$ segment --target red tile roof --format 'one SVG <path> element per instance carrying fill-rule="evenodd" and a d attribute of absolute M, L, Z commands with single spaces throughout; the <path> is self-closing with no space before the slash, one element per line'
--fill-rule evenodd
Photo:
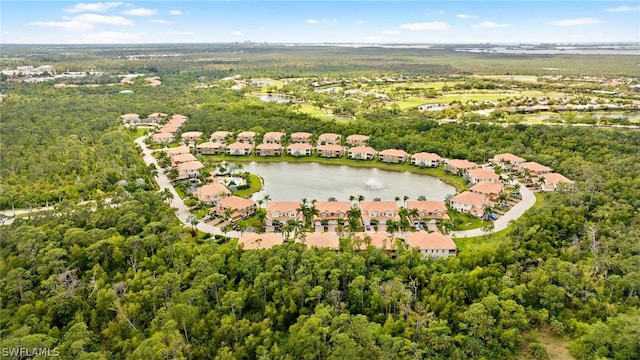
<path fill-rule="evenodd" d="M 438 155 L 434 153 L 422 152 L 415 154 L 411 156 L 411 158 L 416 159 L 423 160 L 440 161 L 442 158 Z"/>
<path fill-rule="evenodd" d="M 331 233 L 325 232 L 327 233 L 309 233 L 305 234 L 305 243 L 307 247 L 318 247 L 318 248 L 322 247 L 334 249 L 339 249 L 339 237 L 335 233 Z"/>
<path fill-rule="evenodd" d="M 441 249 L 446 250 L 454 250 L 457 248 L 454 242 L 451 237 L 438 232 L 426 233 L 428 232 L 420 231 L 405 236 L 405 242 L 412 248 L 417 248 L 421 250 Z"/>
<path fill-rule="evenodd" d="M 274 246 L 283 244 L 284 240 L 281 234 L 273 233 L 266 233 L 262 234 L 252 233 L 248 233 L 242 237 L 238 241 L 238 245 L 242 245 L 244 250 L 269 249 Z"/>

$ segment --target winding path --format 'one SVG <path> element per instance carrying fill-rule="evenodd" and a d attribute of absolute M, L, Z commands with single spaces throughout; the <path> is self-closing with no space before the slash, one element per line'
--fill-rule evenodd
<path fill-rule="evenodd" d="M 522 196 L 522 200 L 518 204 L 514 205 L 511 209 L 498 219 L 494 221 L 494 228 L 491 232 L 495 232 L 503 230 L 508 227 L 510 222 L 517 219 L 535 204 L 536 198 L 532 191 L 521 183 L 520 192 Z M 453 231 L 452 235 L 457 238 L 481 236 L 488 234 L 488 232 L 480 228 L 462 231 Z M 513 184 L 518 184 L 518 182 L 513 182 Z"/>
<path fill-rule="evenodd" d="M 145 144 L 144 140 L 151 135 L 149 134 L 136 139 L 135 142 L 142 150 L 142 154 L 145 164 L 150 165 L 152 164 L 159 169 L 158 173 L 155 177 L 155 180 L 159 186 L 160 190 L 169 189 L 173 196 L 170 206 L 176 209 L 175 214 L 182 223 L 187 226 L 193 226 L 190 222 L 190 212 L 182 199 L 178 194 L 168 178 L 158 167 L 156 159 L 153 157 L 152 152 Z M 215 235 L 224 235 L 220 228 L 200 221 L 199 220 L 195 227 L 200 231 Z M 231 231 L 225 234 L 231 237 L 240 237 L 240 232 L 236 231 Z"/>

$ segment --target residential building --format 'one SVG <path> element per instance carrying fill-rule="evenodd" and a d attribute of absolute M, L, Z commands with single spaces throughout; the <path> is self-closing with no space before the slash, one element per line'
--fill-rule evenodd
<path fill-rule="evenodd" d="M 365 146 L 367 145 L 370 138 L 370 137 L 365 135 L 353 134 L 354 135 L 349 135 L 346 139 L 347 145 L 352 146 Z"/>
<path fill-rule="evenodd" d="M 381 151 L 378 155 L 379 160 L 386 163 L 396 163 L 396 164 L 405 162 L 409 158 L 409 154 L 403 150 L 393 149 L 388 149 Z"/>
<path fill-rule="evenodd" d="M 501 153 L 503 154 L 498 154 L 493 157 L 490 161 L 495 164 L 500 166 L 505 169 L 509 170 L 512 169 L 517 168 L 526 161 L 525 159 L 510 153 Z"/>
<path fill-rule="evenodd" d="M 147 121 L 150 122 L 155 123 L 159 123 L 165 120 L 167 116 L 167 114 L 163 113 L 152 113 L 147 116 Z"/>
<path fill-rule="evenodd" d="M 228 131 L 217 131 L 213 133 L 212 133 L 210 137 L 210 141 L 219 143 L 226 144 L 228 138 L 233 136 L 233 133 Z"/>
<path fill-rule="evenodd" d="M 277 245 L 282 245 L 284 241 L 283 235 L 276 233 L 265 233 L 261 234 L 255 233 L 248 233 L 238 239 L 238 246 L 240 246 L 245 250 L 270 249 Z"/>
<path fill-rule="evenodd" d="M 244 131 L 239 133 L 236 137 L 236 141 L 242 143 L 253 144 L 257 135 L 257 133 L 252 131 Z"/>
<path fill-rule="evenodd" d="M 398 205 L 393 201 L 362 201 L 360 204 L 361 213 L 363 225 L 367 226 L 371 225 L 374 220 L 378 222 L 378 224 L 386 224 L 387 220 L 399 221 L 400 219 Z"/>
<path fill-rule="evenodd" d="M 572 191 L 574 187 L 575 182 L 558 173 L 548 173 L 540 176 L 541 179 L 543 179 L 542 191 Z"/>
<path fill-rule="evenodd" d="M 286 134 L 281 132 L 268 132 L 264 134 L 263 139 L 263 143 L 281 143 L 282 139 L 284 138 Z"/>
<path fill-rule="evenodd" d="M 181 138 L 184 141 L 190 143 L 194 143 L 199 140 L 203 133 L 202 132 L 194 131 L 188 131 L 190 132 L 186 132 L 182 133 Z"/>
<path fill-rule="evenodd" d="M 298 211 L 300 207 L 300 202 L 286 201 L 270 201 L 266 207 L 266 217 L 265 219 L 266 227 L 265 231 L 274 231 L 277 223 L 283 224 L 287 222 L 287 220 L 298 220 L 303 221 L 303 214 Z"/>
<path fill-rule="evenodd" d="M 153 142 L 157 143 L 164 144 L 173 142 L 175 139 L 174 135 L 170 133 L 164 132 L 159 132 L 152 135 Z"/>
<path fill-rule="evenodd" d="M 478 217 L 482 217 L 484 214 L 484 210 L 486 206 L 490 204 L 488 198 L 483 195 L 468 191 L 466 191 L 456 195 L 450 199 L 450 207 L 462 213 L 466 213 Z"/>
<path fill-rule="evenodd" d="M 343 156 L 345 151 L 344 147 L 343 147 L 339 145 L 319 145 L 317 148 L 317 153 L 319 157 L 332 158 L 338 158 Z"/>
<path fill-rule="evenodd" d="M 529 176 L 535 178 L 539 177 L 541 175 L 551 173 L 552 169 L 546 166 L 540 164 L 536 162 L 525 162 L 520 165 L 518 169 L 522 174 L 526 174 L 528 172 Z"/>
<path fill-rule="evenodd" d="M 473 169 L 478 168 L 477 164 L 467 160 L 455 159 L 450 159 L 445 161 L 445 165 L 444 170 L 459 175 L 463 175 L 469 170 Z"/>
<path fill-rule="evenodd" d="M 308 143 L 294 143 L 287 146 L 287 155 L 296 156 L 294 157 L 304 156 L 308 156 L 312 155 L 313 147 Z"/>
<path fill-rule="evenodd" d="M 318 138 L 318 145 L 340 145 L 341 143 L 341 135 L 333 133 L 322 133 Z"/>
<path fill-rule="evenodd" d="M 313 136 L 311 133 L 303 132 L 295 132 L 290 135 L 291 141 L 291 143 L 311 143 L 312 137 Z"/>
<path fill-rule="evenodd" d="M 348 159 L 367 160 L 372 160 L 376 157 L 377 151 L 371 147 L 365 146 L 356 146 L 348 149 Z"/>
<path fill-rule="evenodd" d="M 264 143 L 256 146 L 256 155 L 261 156 L 280 156 L 282 152 L 282 146 L 278 143 Z"/>
<path fill-rule="evenodd" d="M 446 258 L 452 256 L 456 256 L 457 247 L 451 237 L 438 232 L 427 233 L 423 231 L 419 231 L 405 236 L 405 242 L 412 248 L 418 249 L 424 259 L 430 258 Z"/>
<path fill-rule="evenodd" d="M 420 167 L 435 167 L 439 166 L 442 159 L 440 156 L 434 153 L 421 152 L 415 154 L 411 156 L 411 164 Z"/>
<path fill-rule="evenodd" d="M 469 188 L 469 191 L 482 195 L 488 198 L 494 202 L 501 193 L 502 193 L 504 188 L 501 182 L 496 183 L 490 182 L 481 182 Z"/>
<path fill-rule="evenodd" d="M 303 243 L 310 248 L 314 247 L 321 248 L 329 248 L 335 250 L 339 250 L 339 238 L 336 233 L 326 232 L 320 233 L 304 233 L 303 238 L 296 240 Z"/>
<path fill-rule="evenodd" d="M 181 125 L 188 120 L 188 117 L 180 114 L 175 114 L 170 117 L 169 122 L 176 123 Z"/>
<path fill-rule="evenodd" d="M 438 220 L 442 220 L 449 219 L 446 206 L 443 201 L 428 201 L 407 201 L 406 206 L 407 210 L 411 211 L 412 209 L 416 209 L 418 212 L 418 219 L 413 219 L 415 225 L 416 222 L 427 224 L 435 224 Z"/>
<path fill-rule="evenodd" d="M 187 162 L 196 161 L 198 161 L 196 157 L 189 153 L 182 153 L 180 154 L 172 155 L 171 158 L 172 166 L 176 166 L 179 164 Z"/>
<path fill-rule="evenodd" d="M 487 170 L 479 168 L 474 168 L 476 169 L 471 169 L 466 172 L 465 177 L 471 184 L 475 185 L 475 184 L 488 182 L 489 183 L 500 183 L 500 179 L 499 175 L 492 170 Z"/>
<path fill-rule="evenodd" d="M 169 157 L 179 154 L 186 154 L 190 153 L 190 151 L 189 147 L 183 145 L 181 146 L 176 147 L 172 148 L 169 148 L 165 151 L 166 153 Z"/>
<path fill-rule="evenodd" d="M 247 218 L 256 212 L 256 203 L 252 200 L 232 195 L 221 199 L 216 202 L 215 206 L 209 210 L 221 217 L 224 217 L 228 210 L 230 210 L 231 221 L 234 222 L 238 220 Z"/>
<path fill-rule="evenodd" d="M 204 155 L 216 155 L 223 154 L 225 151 L 225 144 L 217 142 L 207 142 L 199 144 L 196 147 L 197 154 Z"/>
<path fill-rule="evenodd" d="M 139 114 L 131 113 L 129 114 L 125 114 L 121 115 L 121 118 L 124 124 L 136 124 L 140 122 L 141 122 L 141 120 Z"/>
<path fill-rule="evenodd" d="M 213 182 L 215 183 L 209 183 L 199 188 L 194 191 L 194 196 L 200 201 L 207 204 L 212 205 L 221 199 L 231 195 L 231 191 L 223 184 Z"/>
<path fill-rule="evenodd" d="M 234 142 L 236 143 L 229 144 L 226 148 L 226 154 L 236 156 L 243 156 L 251 154 L 253 150 L 253 145 L 246 143 L 238 142 Z"/>
<path fill-rule="evenodd" d="M 318 211 L 318 215 L 314 215 L 314 224 L 317 226 L 323 225 L 323 221 L 330 225 L 344 224 L 348 219 L 348 213 L 351 208 L 351 204 L 346 201 L 325 202 L 321 201 L 316 201 L 315 206 Z"/>
<path fill-rule="evenodd" d="M 200 170 L 205 166 L 198 161 L 191 161 L 189 162 L 184 162 L 177 165 L 178 173 L 178 179 L 180 180 L 184 179 L 195 178 L 200 175 Z"/>
<path fill-rule="evenodd" d="M 181 124 L 173 123 L 168 123 L 166 124 L 157 131 L 162 132 L 164 132 L 174 134 L 180 130 L 182 126 Z"/>

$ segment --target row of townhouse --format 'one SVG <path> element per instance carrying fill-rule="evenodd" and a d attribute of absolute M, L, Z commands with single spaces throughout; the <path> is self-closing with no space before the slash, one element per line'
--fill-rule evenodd
<path fill-rule="evenodd" d="M 529 180 L 541 183 L 541 191 L 551 191 L 572 190 L 576 182 L 569 179 L 561 174 L 553 172 L 552 168 L 520 157 L 509 153 L 496 154 L 491 160 L 493 164 L 498 165 L 504 169 L 518 172 L 525 177 L 525 180 Z"/>
<path fill-rule="evenodd" d="M 216 155 L 225 154 L 233 156 L 248 156 L 254 152 L 258 156 L 280 156 L 284 154 L 296 157 L 312 156 L 315 152 L 318 157 L 331 158 L 340 158 L 346 155 L 348 159 L 365 160 L 372 160 L 377 159 L 382 162 L 399 164 L 405 162 L 410 159 L 412 165 L 423 167 L 435 167 L 440 164 L 441 158 L 437 154 L 429 153 L 419 153 L 412 156 L 403 150 L 393 149 L 387 149 L 379 152 L 372 147 L 364 146 L 359 146 L 348 148 L 335 144 L 329 144 L 319 145 L 314 148 L 310 143 L 292 143 L 285 148 L 278 143 L 263 143 L 255 146 L 249 143 L 237 142 L 226 145 L 220 142 L 206 142 L 197 145 L 196 150 L 198 154 L 207 155 Z"/>
<path fill-rule="evenodd" d="M 445 170 L 462 176 L 472 185 L 469 190 L 458 194 L 450 199 L 450 207 L 463 213 L 467 213 L 477 217 L 482 217 L 485 213 L 485 209 L 496 204 L 498 198 L 504 191 L 505 185 L 498 174 L 492 169 L 483 169 L 477 164 L 466 160 L 452 159 L 445 161 Z M 497 165 L 506 170 L 518 172 L 531 180 L 541 182 L 541 191 L 571 190 L 575 182 L 558 173 L 554 173 L 552 169 L 536 162 L 529 162 L 525 159 L 509 153 L 496 154 L 490 161 L 493 165 Z"/>
<path fill-rule="evenodd" d="M 342 137 L 340 134 L 330 133 L 324 133 L 318 136 L 317 145 L 340 145 Z M 286 139 L 286 133 L 280 132 L 267 132 L 262 137 L 262 143 L 267 144 L 280 144 Z M 251 131 L 242 131 L 235 136 L 235 141 L 243 143 L 256 144 L 259 133 Z M 228 131 L 217 131 L 212 133 L 209 140 L 215 143 L 220 143 L 227 144 L 229 140 L 234 138 L 233 133 Z M 305 132 L 295 132 L 290 134 L 290 143 L 301 143 L 312 144 L 313 134 Z M 346 137 L 346 144 L 350 146 L 362 146 L 368 144 L 370 136 L 354 134 Z"/>
<path fill-rule="evenodd" d="M 149 114 L 145 119 L 138 114 L 134 113 L 125 114 L 121 115 L 121 119 L 125 125 L 134 125 L 146 123 L 147 124 L 161 124 L 166 118 L 169 114 L 161 113 L 153 113 Z"/>
<path fill-rule="evenodd" d="M 418 249 L 424 259 L 431 258 L 444 258 L 456 255 L 457 248 L 451 237 L 437 232 L 428 233 L 423 231 L 419 231 L 405 236 L 404 243 L 410 249 Z M 352 240 L 357 250 L 363 250 L 370 246 L 387 251 L 393 255 L 397 247 L 397 240 L 388 234 L 380 232 L 374 233 L 353 233 Z M 281 234 L 272 232 L 262 234 L 254 233 L 249 233 L 239 238 L 238 243 L 243 250 L 269 249 L 275 246 L 283 244 L 285 239 Z M 295 239 L 296 242 L 305 244 L 308 248 L 325 248 L 338 250 L 340 246 L 340 240 L 337 234 L 325 232 L 323 233 L 306 233 Z"/>
<path fill-rule="evenodd" d="M 191 179 L 198 177 L 200 174 L 200 170 L 204 168 L 204 165 L 194 156 L 190 153 L 189 147 L 185 146 L 178 146 L 180 147 L 171 148 L 166 151 L 167 154 L 171 160 L 171 167 L 178 169 L 178 180 Z"/>
<path fill-rule="evenodd" d="M 386 224 L 387 220 L 400 221 L 399 205 L 393 201 L 362 201 L 357 205 L 347 201 L 318 201 L 313 204 L 317 212 L 313 219 L 313 224 L 317 227 L 324 225 L 347 225 L 350 210 L 355 207 L 359 208 L 363 225 L 368 226 L 375 224 Z M 289 201 L 272 201 L 266 205 L 266 231 L 275 231 L 278 224 L 283 224 L 290 220 L 302 220 L 301 203 Z M 434 224 L 439 220 L 449 219 L 446 206 L 443 201 L 407 201 L 406 206 L 408 210 L 417 209 L 417 216 L 413 220 L 415 224 Z"/>
<path fill-rule="evenodd" d="M 176 140 L 175 136 L 178 131 L 182 129 L 183 125 L 188 119 L 186 116 L 178 114 L 173 114 L 169 119 L 167 123 L 166 123 L 152 135 L 152 139 L 155 143 L 166 144 L 174 142 Z"/>

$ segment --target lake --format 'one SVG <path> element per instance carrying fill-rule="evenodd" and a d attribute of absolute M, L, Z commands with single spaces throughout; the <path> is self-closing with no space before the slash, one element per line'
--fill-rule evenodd
<path fill-rule="evenodd" d="M 351 195 L 357 196 L 362 194 L 368 201 L 377 198 L 384 200 L 394 200 L 396 196 L 403 198 L 406 194 L 411 200 L 415 200 L 422 195 L 429 200 L 444 200 L 449 195 L 453 195 L 457 192 L 454 187 L 435 177 L 407 172 L 400 172 L 390 171 L 373 168 L 360 168 L 345 166 L 327 165 L 316 163 L 262 163 L 253 162 L 244 164 L 244 170 L 262 177 L 264 181 L 264 189 L 251 197 L 255 200 L 261 199 L 267 194 L 275 201 L 298 201 L 303 198 L 327 201 L 331 196 L 340 201 L 347 201 Z"/>

